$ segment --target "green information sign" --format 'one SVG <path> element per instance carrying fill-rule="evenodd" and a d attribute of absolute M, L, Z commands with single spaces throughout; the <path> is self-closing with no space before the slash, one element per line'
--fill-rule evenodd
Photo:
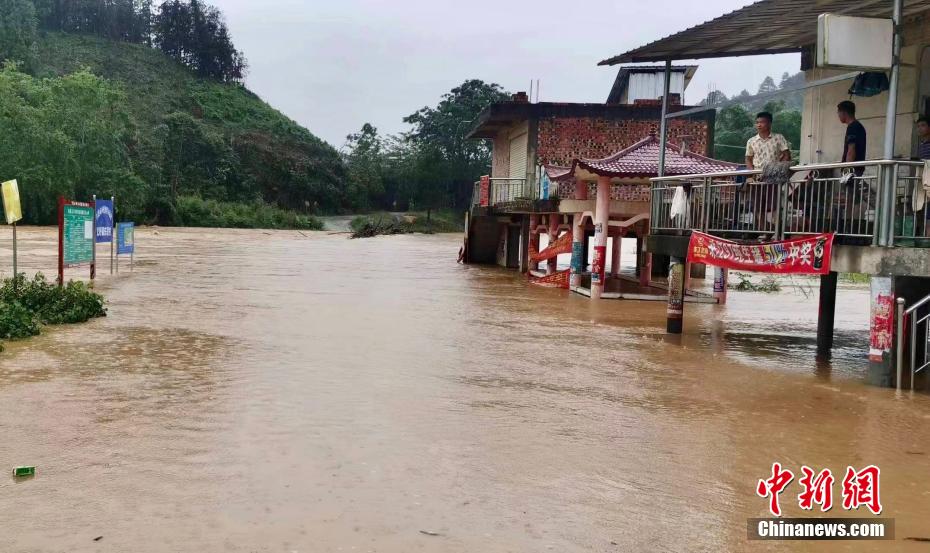
<path fill-rule="evenodd" d="M 94 209 L 90 206 L 65 205 L 63 216 L 63 261 L 65 266 L 71 266 L 91 262 L 93 257 L 94 233 Z"/>

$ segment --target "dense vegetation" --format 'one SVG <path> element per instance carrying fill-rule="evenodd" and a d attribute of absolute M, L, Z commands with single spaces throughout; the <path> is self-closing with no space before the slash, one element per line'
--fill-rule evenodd
<path fill-rule="evenodd" d="M 436 107 L 424 107 L 404 120 L 413 126 L 410 133 L 385 138 L 367 124 L 339 152 L 256 97 L 240 84 L 246 61 L 233 44 L 220 11 L 198 0 L 67 0 L 0 0 L 0 60 L 7 60 L 0 71 L 0 179 L 18 178 L 27 223 L 54 223 L 56 197 L 116 196 L 120 217 L 146 223 L 317 228 L 313 214 L 374 210 L 464 207 L 471 193 L 471 183 L 491 165 L 488 145 L 463 139 L 470 123 L 487 104 L 507 97 L 500 87 L 470 79 L 444 96 Z"/>
<path fill-rule="evenodd" d="M 801 139 L 801 109 L 803 105 L 803 92 L 789 90 L 804 83 L 804 73 L 792 75 L 784 73 L 778 85 L 772 77 L 766 77 L 760 85 L 758 93 L 754 95 L 745 90 L 729 99 L 720 91 L 712 91 L 701 104 L 719 107 L 715 132 L 715 145 L 714 158 L 741 163 L 745 160 L 745 144 L 755 133 L 755 114 L 761 111 L 768 111 L 774 115 L 773 132 L 784 135 L 794 149 L 793 156 L 796 161 Z"/>
<path fill-rule="evenodd" d="M 471 198 L 473 183 L 489 171 L 491 151 L 487 141 L 468 140 L 464 137 L 480 112 L 491 103 L 504 100 L 510 96 L 499 85 L 471 79 L 444 95 L 436 107 L 425 107 L 406 117 L 403 121 L 413 126 L 411 131 L 397 136 L 381 136 L 375 127 L 366 123 L 359 132 L 347 137 L 344 153 L 349 175 L 349 195 L 352 209 L 412 210 L 426 208 L 446 208 L 465 209 Z"/>
<path fill-rule="evenodd" d="M 106 315 L 102 296 L 88 289 L 83 282 L 69 282 L 64 288 L 51 283 L 40 273 L 31 280 L 26 279 L 25 274 L 19 274 L 13 279 L 5 279 L 0 286 L 0 339 L 21 339 L 39 334 L 43 325 L 73 324 Z"/>

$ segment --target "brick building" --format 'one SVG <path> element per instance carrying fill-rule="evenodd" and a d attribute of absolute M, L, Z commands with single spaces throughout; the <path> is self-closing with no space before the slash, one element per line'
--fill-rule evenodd
<path fill-rule="evenodd" d="M 527 188 L 538 185 L 542 165 L 570 165 L 573 159 L 606 157 L 631 146 L 659 130 L 661 100 L 639 100 L 630 105 L 567 103 L 529 103 L 525 94 L 516 94 L 511 101 L 493 104 L 481 113 L 468 134 L 468 138 L 493 140 L 493 150 L 491 178 L 524 181 Z M 669 140 L 684 145 L 691 151 L 705 155 L 712 154 L 715 110 L 708 110 L 669 120 Z M 670 100 L 673 112 L 690 108 L 680 104 L 680 95 L 671 95 Z"/>

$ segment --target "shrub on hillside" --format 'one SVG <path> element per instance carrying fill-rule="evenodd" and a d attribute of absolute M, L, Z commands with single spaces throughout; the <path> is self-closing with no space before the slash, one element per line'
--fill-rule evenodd
<path fill-rule="evenodd" d="M 253 228 L 270 229 L 293 229 L 322 230 L 324 224 L 315 217 L 277 208 L 261 202 L 247 203 L 211 201 L 192 196 L 180 196 L 176 203 L 176 220 L 178 225 L 193 227 Z"/>

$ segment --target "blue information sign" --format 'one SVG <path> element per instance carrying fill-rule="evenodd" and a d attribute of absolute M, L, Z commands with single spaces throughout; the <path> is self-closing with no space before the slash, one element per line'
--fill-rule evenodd
<path fill-rule="evenodd" d="M 112 200 L 101 200 L 97 199 L 95 204 L 96 216 L 96 224 L 95 241 L 98 243 L 110 243 L 113 239 L 114 215 L 114 208 Z"/>
<path fill-rule="evenodd" d="M 117 224 L 117 254 L 130 254 L 134 253 L 134 223 L 130 222 L 122 222 Z"/>

